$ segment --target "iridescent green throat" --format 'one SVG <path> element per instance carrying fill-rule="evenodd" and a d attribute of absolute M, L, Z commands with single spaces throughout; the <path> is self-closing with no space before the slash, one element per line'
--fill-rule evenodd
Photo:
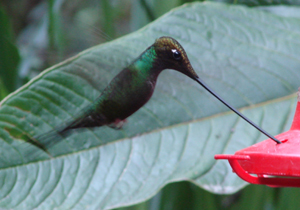
<path fill-rule="evenodd" d="M 131 65 L 135 66 L 133 67 L 141 71 L 149 72 L 153 66 L 154 63 L 157 56 L 154 46 L 152 46 L 149 48 L 137 58 L 137 60 Z"/>

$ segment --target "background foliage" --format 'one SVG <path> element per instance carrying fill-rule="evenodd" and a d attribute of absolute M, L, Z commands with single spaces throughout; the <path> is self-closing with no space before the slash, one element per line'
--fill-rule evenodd
<path fill-rule="evenodd" d="M 113 39 L 138 29 L 156 19 L 173 8 L 187 2 L 185 1 L 171 0 L 111 1 L 107 0 L 97 1 L 73 1 L 69 3 L 63 0 L 33 1 L 12 1 L 6 0 L 0 3 L 0 91 L 0 97 L 3 98 L 8 94 L 25 83 L 45 68 L 52 65 L 93 45 Z M 214 195 L 187 182 L 171 183 L 149 201 L 124 209 L 298 209 L 300 200 L 295 197 L 299 194 L 299 189 L 274 189 L 262 186 L 249 186 L 234 195 Z M 232 4 L 242 4 L 260 10 L 270 11 L 279 15 L 291 17 L 299 17 L 297 6 L 300 1 L 254 1 L 245 0 L 241 1 L 223 1 Z M 278 4 L 290 6 L 281 6 L 273 7 Z M 293 13 L 291 8 L 295 8 L 295 12 Z"/>

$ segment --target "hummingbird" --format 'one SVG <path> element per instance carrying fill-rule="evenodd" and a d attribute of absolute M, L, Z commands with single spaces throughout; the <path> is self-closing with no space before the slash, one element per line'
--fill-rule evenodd
<path fill-rule="evenodd" d="M 91 128 L 103 126 L 109 126 L 113 128 L 120 129 L 128 117 L 134 113 L 147 103 L 153 94 L 159 74 L 166 69 L 173 69 L 187 76 L 198 83 L 233 111 L 261 132 L 278 143 L 282 143 L 280 141 L 266 132 L 256 125 L 237 110 L 221 98 L 202 81 L 194 70 L 183 47 L 172 37 L 163 36 L 159 38 L 129 65 L 113 78 L 111 82 L 107 86 L 96 100 L 74 116 L 72 119 L 68 120 L 53 130 L 29 141 L 46 152 L 48 146 L 58 142 L 57 136 L 64 137 L 68 135 L 70 130 L 82 128 Z"/>

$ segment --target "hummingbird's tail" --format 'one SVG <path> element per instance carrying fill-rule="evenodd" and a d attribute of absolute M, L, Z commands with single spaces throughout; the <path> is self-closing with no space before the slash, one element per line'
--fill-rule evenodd
<path fill-rule="evenodd" d="M 63 129 L 58 130 L 57 128 L 52 129 L 54 130 L 50 130 L 50 131 L 38 136 L 30 137 L 27 136 L 27 142 L 33 145 L 47 153 L 51 158 L 52 156 L 48 150 L 56 144 L 60 142 L 65 138 L 67 137 L 70 132 L 66 131 L 61 130 Z M 34 156 L 34 153 L 30 153 L 27 155 L 31 155 Z"/>
<path fill-rule="evenodd" d="M 56 144 L 60 142 L 64 139 L 70 134 L 72 130 L 80 128 L 86 128 L 99 127 L 105 125 L 105 122 L 101 115 L 99 115 L 96 113 L 92 113 L 91 109 L 88 106 L 87 109 L 81 111 L 77 116 L 70 119 L 55 127 L 51 130 L 50 131 L 38 136 L 29 138 L 26 140 L 33 145 L 39 148 L 51 156 L 48 150 L 48 149 L 52 147 Z"/>

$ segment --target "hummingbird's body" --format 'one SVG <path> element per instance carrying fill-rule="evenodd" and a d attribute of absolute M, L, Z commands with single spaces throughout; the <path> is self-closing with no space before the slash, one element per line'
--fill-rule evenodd
<path fill-rule="evenodd" d="M 117 75 L 113 79 L 94 102 L 72 118 L 56 128 L 54 130 L 32 139 L 27 139 L 33 144 L 46 151 L 48 146 L 55 144 L 69 133 L 68 131 L 73 129 L 98 127 L 106 125 L 119 128 L 123 121 L 147 103 L 153 94 L 158 76 L 163 70 L 168 69 L 176 70 L 182 73 L 196 81 L 217 98 L 229 108 L 259 130 L 278 143 L 282 143 L 268 134 L 239 112 L 222 99 L 214 92 L 203 83 L 193 69 L 185 52 L 181 45 L 174 39 L 170 37 L 161 37 L 155 41 L 155 43 L 149 47 L 134 61 Z"/>
<path fill-rule="evenodd" d="M 78 116 L 78 118 L 66 127 L 63 131 L 76 128 L 91 127 L 97 127 L 105 125 L 116 124 L 124 120 L 131 115 L 146 103 L 150 98 L 153 94 L 157 78 L 159 72 L 149 75 L 149 70 L 145 70 L 142 72 L 134 66 L 131 65 L 119 73 L 104 90 L 100 96 L 96 99 L 94 103 L 90 105 L 82 116 Z"/>
<path fill-rule="evenodd" d="M 161 37 L 155 41 L 155 43 L 149 47 L 136 59 L 116 76 L 113 79 L 94 102 L 76 115 L 71 119 L 58 126 L 53 130 L 40 136 L 34 138 L 34 140 L 29 139 L 29 141 L 44 150 L 50 145 L 54 144 L 67 135 L 69 130 L 80 128 L 87 128 L 98 127 L 106 125 L 113 127 L 119 128 L 123 121 L 147 103 L 153 94 L 158 76 L 164 69 L 174 69 L 196 80 L 198 77 L 194 71 L 183 48 L 181 46 L 176 40 L 170 37 Z"/>
<path fill-rule="evenodd" d="M 61 133 L 71 129 L 87 127 L 96 127 L 113 124 L 117 125 L 135 112 L 145 104 L 151 97 L 154 91 L 158 75 L 160 74 L 162 70 L 169 68 L 178 68 L 179 71 L 188 72 L 184 74 L 192 75 L 194 77 L 198 77 L 192 68 L 183 49 L 177 41 L 169 37 L 160 37 L 154 44 L 148 48 L 134 61 L 117 75 L 104 90 L 94 103 L 85 109 L 84 113 L 76 118 L 59 132 Z M 180 57 L 174 58 L 174 53 Z"/>

